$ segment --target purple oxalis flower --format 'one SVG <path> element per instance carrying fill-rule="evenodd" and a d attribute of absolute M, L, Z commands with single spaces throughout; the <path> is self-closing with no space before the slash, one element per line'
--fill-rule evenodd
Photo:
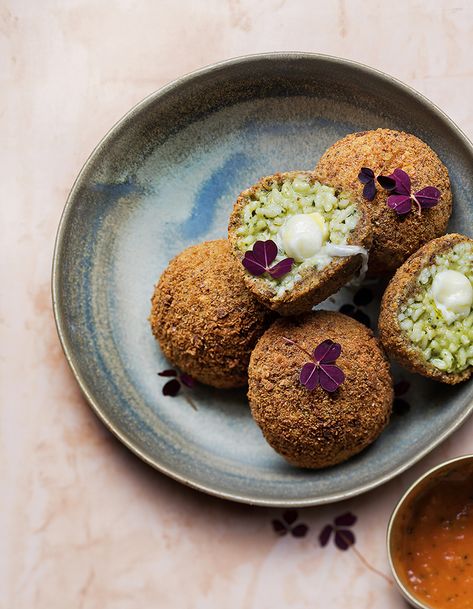
<path fill-rule="evenodd" d="M 413 202 L 417 207 L 419 216 L 423 209 L 428 209 L 437 205 L 441 195 L 440 191 L 436 187 L 428 186 L 413 193 L 411 191 L 411 180 L 409 175 L 401 169 L 397 169 L 389 176 L 395 180 L 395 187 L 391 194 L 387 200 L 387 205 L 399 215 L 405 215 L 411 211 Z"/>
<path fill-rule="evenodd" d="M 319 536 L 319 541 L 322 547 L 327 545 L 333 533 L 334 536 L 334 541 L 337 547 L 341 550 L 347 550 L 350 546 L 354 545 L 356 540 L 353 532 L 348 528 L 354 525 L 358 518 L 350 512 L 347 512 L 335 518 L 333 524 L 327 524 L 322 530 Z"/>
<path fill-rule="evenodd" d="M 395 186 L 395 181 L 392 177 L 380 175 L 376 178 L 374 172 L 371 168 L 362 167 L 358 175 L 359 181 L 364 184 L 363 193 L 364 198 L 369 201 L 373 201 L 376 194 L 376 186 L 375 179 L 376 179 L 383 188 L 387 190 L 392 190 Z"/>
<path fill-rule="evenodd" d="M 373 200 L 376 194 L 376 190 L 375 177 L 374 173 L 372 169 L 366 167 L 362 167 L 358 175 L 358 178 L 361 183 L 364 184 L 363 192 L 363 196 L 366 200 L 371 201 Z"/>
<path fill-rule="evenodd" d="M 194 389 L 196 381 L 189 375 L 185 373 L 179 373 L 173 369 L 167 369 L 157 373 L 160 377 L 171 377 L 164 385 L 162 389 L 163 396 L 176 397 L 181 390 L 182 386 L 186 387 L 188 389 Z M 189 396 L 185 395 L 186 399 L 195 411 L 197 410 L 196 406 Z"/>
<path fill-rule="evenodd" d="M 319 385 L 326 391 L 330 393 L 334 392 L 345 381 L 345 374 L 335 363 L 341 353 L 341 345 L 328 339 L 319 344 L 311 354 L 291 339 L 285 338 L 286 343 L 296 346 L 310 357 L 313 361 L 305 363 L 301 370 L 299 378 L 302 385 L 306 387 L 309 391 L 313 391 Z"/>
<path fill-rule="evenodd" d="M 295 523 L 298 519 L 298 511 L 291 509 L 289 509 L 283 512 L 281 520 L 275 518 L 272 522 L 274 532 L 280 536 L 283 536 L 289 533 L 294 537 L 300 538 L 305 536 L 309 530 L 307 525 L 303 523 Z"/>
<path fill-rule="evenodd" d="M 275 242 L 271 240 L 262 241 L 260 240 L 255 242 L 252 250 L 246 252 L 242 261 L 243 266 L 254 276 L 260 276 L 267 272 L 273 279 L 279 279 L 291 271 L 294 260 L 293 258 L 287 258 L 282 260 L 274 266 L 270 266 L 277 256 L 278 252 L 278 248 Z"/>
<path fill-rule="evenodd" d="M 371 201 L 375 198 L 376 192 L 376 188 L 375 179 L 381 186 L 381 187 L 391 193 L 387 200 L 387 205 L 399 215 L 405 215 L 411 211 L 413 202 L 417 207 L 419 215 L 422 209 L 426 209 L 434 207 L 438 203 L 441 193 L 436 187 L 428 186 L 413 193 L 411 191 L 411 180 L 409 175 L 400 168 L 396 169 L 388 176 L 380 175 L 376 177 L 373 170 L 366 167 L 362 167 L 358 175 L 359 181 L 364 184 L 363 193 L 364 198 Z"/>

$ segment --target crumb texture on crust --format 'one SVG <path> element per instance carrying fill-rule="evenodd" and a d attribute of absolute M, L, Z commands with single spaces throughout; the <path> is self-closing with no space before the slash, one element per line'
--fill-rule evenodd
<path fill-rule="evenodd" d="M 337 189 L 318 183 L 313 172 L 293 171 L 265 177 L 239 195 L 230 218 L 228 234 L 236 265 L 248 289 L 265 305 L 283 315 L 293 315 L 309 311 L 349 281 L 361 267 L 362 255 L 351 255 L 346 257 L 321 255 L 294 265 L 293 273 L 277 281 L 265 276 L 255 277 L 245 270 L 242 264 L 244 253 L 251 248 L 255 240 L 271 239 L 278 243 L 277 233 L 285 218 L 293 214 L 318 212 L 326 216 L 329 237 L 328 241 L 334 245 L 356 245 L 369 250 L 371 243 L 371 226 L 366 205 L 359 196 L 347 195 Z M 277 261 L 287 256 L 280 246 Z M 259 197 L 262 190 L 266 193 L 260 202 Z M 253 228 L 248 232 L 247 225 Z M 263 214 L 258 221 L 258 214 Z"/>
<path fill-rule="evenodd" d="M 392 406 L 393 390 L 389 364 L 373 333 L 360 323 L 339 313 L 324 311 L 317 311 L 297 318 L 282 318 L 275 321 L 258 342 L 252 354 L 249 369 L 249 400 L 253 416 L 269 444 L 292 464 L 300 467 L 319 468 L 339 463 L 360 452 L 376 439 L 388 423 Z M 299 378 L 300 370 L 309 358 L 295 346 L 286 344 L 283 337 L 294 340 L 310 352 L 323 340 L 330 339 L 341 344 L 342 352 L 336 363 L 345 373 L 346 379 L 334 394 L 329 394 L 320 387 L 311 392 L 301 385 Z"/>
<path fill-rule="evenodd" d="M 159 342 L 164 355 L 175 365 L 200 382 L 220 388 L 244 386 L 247 382 L 247 369 L 251 351 L 270 321 L 271 313 L 248 292 L 235 268 L 226 240 L 216 240 L 189 247 L 172 260 L 157 284 L 153 295 L 150 322 L 153 333 Z"/>
<path fill-rule="evenodd" d="M 429 347 L 428 341 L 425 345 L 422 340 L 417 344 L 413 343 L 406 332 L 401 326 L 404 320 L 402 313 L 410 301 L 416 302 L 416 295 L 423 286 L 418 281 L 425 268 L 430 269 L 436 265 L 436 261 L 439 256 L 443 259 L 444 255 L 460 244 L 464 243 L 473 245 L 473 241 L 464 235 L 456 234 L 447 234 L 428 243 L 415 253 L 399 268 L 389 284 L 383 296 L 378 324 L 379 328 L 380 339 L 387 352 L 403 366 L 411 371 L 448 384 L 456 384 L 468 379 L 473 373 L 473 366 L 469 366 L 460 371 L 450 372 L 443 371 L 426 360 L 425 352 Z M 429 330 L 430 321 L 426 321 L 426 326 L 421 331 L 428 337 L 432 334 Z M 471 349 L 472 343 L 458 347 Z"/>
<path fill-rule="evenodd" d="M 389 194 L 378 185 L 375 199 L 368 204 L 373 226 L 373 244 L 370 254 L 369 275 L 374 276 L 390 274 L 425 243 L 444 234 L 451 214 L 452 202 L 451 186 L 447 169 L 433 150 L 425 143 L 414 135 L 388 129 L 379 129 L 350 134 L 333 144 L 322 156 L 315 169 L 316 179 L 360 196 L 364 187 L 357 178 L 361 167 L 370 167 L 376 175 L 388 175 L 398 167 L 408 173 L 412 182 L 412 193 L 427 186 L 433 186 L 439 189 L 441 193 L 440 201 L 434 208 L 423 210 L 420 216 L 413 212 L 401 217 L 388 207 L 386 203 Z"/>

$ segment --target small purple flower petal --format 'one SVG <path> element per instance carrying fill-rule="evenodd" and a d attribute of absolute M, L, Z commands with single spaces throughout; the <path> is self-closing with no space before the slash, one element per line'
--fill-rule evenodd
<path fill-rule="evenodd" d="M 181 381 L 186 387 L 191 388 L 191 389 L 195 387 L 195 381 L 190 375 L 183 373 L 179 376 Z"/>
<path fill-rule="evenodd" d="M 335 532 L 335 543 L 337 547 L 341 550 L 348 550 L 349 547 L 355 544 L 355 536 L 352 531 L 346 529 L 342 529 L 344 530 L 339 530 Z"/>
<path fill-rule="evenodd" d="M 347 512 L 337 517 L 334 521 L 336 526 L 339 527 L 353 526 L 356 522 L 357 520 L 357 516 L 350 512 Z"/>
<path fill-rule="evenodd" d="M 372 180 L 365 184 L 365 185 L 363 189 L 363 194 L 362 192 L 364 199 L 365 199 L 369 201 L 373 201 L 376 195 L 376 186 L 374 180 Z"/>
<path fill-rule="evenodd" d="M 253 252 L 257 260 L 266 268 L 274 261 L 277 255 L 278 251 L 277 245 L 274 241 L 270 240 L 263 241 L 259 240 L 260 241 L 256 241 L 253 247 Z"/>
<path fill-rule="evenodd" d="M 162 391 L 163 395 L 168 396 L 175 397 L 178 393 L 181 387 L 180 383 L 177 379 L 173 379 L 169 381 L 163 386 Z"/>
<path fill-rule="evenodd" d="M 272 526 L 275 533 L 281 536 L 285 535 L 287 532 L 287 528 L 281 521 L 274 519 L 276 520 L 272 520 Z"/>
<path fill-rule="evenodd" d="M 278 263 L 268 270 L 269 274 L 275 279 L 282 277 L 291 271 L 294 260 L 293 258 L 287 258 L 282 260 Z"/>
<path fill-rule="evenodd" d="M 160 372 L 158 374 L 159 376 L 166 377 L 176 377 L 177 375 L 177 371 L 173 369 L 167 369 Z"/>
<path fill-rule="evenodd" d="M 245 268 L 254 276 L 259 276 L 266 272 L 266 267 L 261 264 L 253 252 L 247 251 L 244 256 L 242 263 Z"/>
<path fill-rule="evenodd" d="M 401 195 L 410 196 L 411 192 L 411 181 L 409 176 L 406 172 L 401 169 L 395 169 L 393 173 L 389 177 L 395 179 L 395 188 L 396 194 Z"/>
<path fill-rule="evenodd" d="M 383 189 L 390 191 L 395 189 L 396 185 L 396 180 L 391 176 L 385 176 L 381 175 L 377 177 L 378 184 L 379 183 Z"/>
<path fill-rule="evenodd" d="M 402 380 L 395 384 L 394 385 L 394 394 L 396 397 L 401 396 L 407 393 L 410 387 L 410 383 L 408 381 Z"/>
<path fill-rule="evenodd" d="M 323 529 L 319 535 L 319 541 L 321 546 L 324 547 L 326 546 L 328 542 L 333 531 L 333 526 L 329 524 L 328 523 Z"/>
<path fill-rule="evenodd" d="M 308 530 L 308 526 L 302 523 L 297 525 L 291 530 L 292 535 L 297 538 L 299 538 L 303 537 L 307 534 Z"/>
<path fill-rule="evenodd" d="M 285 510 L 282 516 L 283 520 L 289 525 L 291 525 L 297 520 L 298 516 L 298 514 L 296 510 L 292 509 L 287 509 L 289 510 Z"/>
<path fill-rule="evenodd" d="M 336 343 L 329 339 L 327 339 L 318 345 L 314 351 L 313 356 L 316 361 L 322 363 L 332 363 L 340 356 L 341 352 L 341 345 L 338 343 Z"/>
<path fill-rule="evenodd" d="M 367 184 L 369 182 L 374 180 L 374 173 L 372 169 L 366 167 L 362 167 L 358 175 L 358 177 L 359 181 L 363 184 Z"/>
<path fill-rule="evenodd" d="M 416 192 L 414 195 L 417 200 L 422 208 L 425 209 L 434 207 L 438 202 L 441 194 L 439 190 L 434 187 L 428 186 Z"/>
<path fill-rule="evenodd" d="M 314 390 L 318 386 L 319 382 L 319 370 L 315 363 L 310 362 L 303 365 L 300 374 L 300 383 L 304 386 L 310 391 Z"/>
<path fill-rule="evenodd" d="M 339 386 L 343 383 L 345 379 L 345 375 L 343 371 L 337 366 L 333 364 L 321 364 L 319 371 L 319 382 L 322 388 L 328 392 L 332 392 L 336 391 Z"/>
<path fill-rule="evenodd" d="M 409 196 L 401 194 L 399 195 L 395 194 L 389 196 L 387 200 L 387 205 L 392 209 L 399 215 L 403 215 L 409 213 L 412 207 L 412 201 L 410 195 Z"/>

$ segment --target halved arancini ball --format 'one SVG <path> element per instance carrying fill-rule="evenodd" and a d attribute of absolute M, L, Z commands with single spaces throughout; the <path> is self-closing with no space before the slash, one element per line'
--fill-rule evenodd
<path fill-rule="evenodd" d="M 389 364 L 373 333 L 359 322 L 340 313 L 325 311 L 316 311 L 296 318 L 281 318 L 275 321 L 259 340 L 251 356 L 249 371 L 249 398 L 252 414 L 268 443 L 292 465 L 308 468 L 320 468 L 337 464 L 360 452 L 376 439 L 388 423 L 393 402 L 393 387 Z M 314 354 L 320 358 L 322 371 L 318 370 L 313 358 Z M 319 383 L 315 382 L 314 372 L 320 374 Z M 327 340 L 336 343 L 327 350 Z"/>
<path fill-rule="evenodd" d="M 150 319 L 151 328 L 165 356 L 175 365 L 198 381 L 219 388 L 237 387 L 247 385 L 247 369 L 252 349 L 274 316 L 246 289 L 240 275 L 235 269 L 227 240 L 216 240 L 189 247 L 173 259 L 163 273 L 154 291 Z"/>
<path fill-rule="evenodd" d="M 283 315 L 291 315 L 309 311 L 315 305 L 321 302 L 349 281 L 361 268 L 371 242 L 371 229 L 366 206 L 359 196 L 350 195 L 320 183 L 311 172 L 293 171 L 262 178 L 258 183 L 241 193 L 234 207 L 229 224 L 229 239 L 237 267 L 248 289 L 265 305 Z"/>
<path fill-rule="evenodd" d="M 383 296 L 379 321 L 380 338 L 387 352 L 402 365 L 412 371 L 448 384 L 455 384 L 468 379 L 473 373 L 473 240 L 461 234 L 448 234 L 426 244 L 400 267 L 389 284 Z"/>
<path fill-rule="evenodd" d="M 364 166 L 372 170 L 375 178 L 380 175 L 389 175 L 397 169 L 401 169 L 408 174 L 411 179 L 412 194 L 429 186 L 440 190 L 440 200 L 434 207 L 417 212 L 416 206 L 407 214 L 399 215 L 387 205 L 387 198 L 391 193 L 383 189 L 375 179 L 376 191 L 375 199 L 367 203 L 373 226 L 373 244 L 370 252 L 368 276 L 373 277 L 391 274 L 412 254 L 428 241 L 445 234 L 452 207 L 452 195 L 448 171 L 435 152 L 424 142 L 413 134 L 387 129 L 379 129 L 350 134 L 336 142 L 323 154 L 315 169 L 318 180 L 342 189 L 354 196 L 361 196 L 364 186 L 357 177 Z"/>

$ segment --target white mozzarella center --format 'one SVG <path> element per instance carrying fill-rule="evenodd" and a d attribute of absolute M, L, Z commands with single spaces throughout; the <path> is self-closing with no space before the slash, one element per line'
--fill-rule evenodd
<path fill-rule="evenodd" d="M 287 256 L 293 258 L 298 262 L 311 258 L 319 252 L 322 247 L 328 232 L 326 224 L 321 214 L 316 212 L 308 214 L 297 214 L 288 218 L 279 233 L 282 246 Z"/>
<path fill-rule="evenodd" d="M 431 292 L 437 307 L 442 314 L 446 321 L 450 323 L 459 317 L 467 316 L 471 309 L 473 302 L 473 286 L 467 277 L 463 274 L 457 271 L 451 270 L 446 270 L 438 273 L 434 278 L 432 283 Z"/>

